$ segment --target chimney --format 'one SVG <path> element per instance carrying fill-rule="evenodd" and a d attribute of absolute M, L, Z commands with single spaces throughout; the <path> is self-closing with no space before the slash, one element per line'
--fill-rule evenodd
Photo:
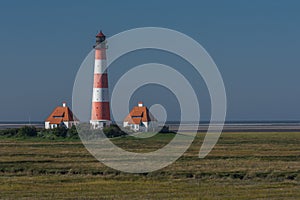
<path fill-rule="evenodd" d="M 63 102 L 62 106 L 63 104 L 63 107 L 66 107 L 66 102 Z"/>
<path fill-rule="evenodd" d="M 143 102 L 139 101 L 141 102 L 138 102 L 138 107 L 143 107 Z"/>

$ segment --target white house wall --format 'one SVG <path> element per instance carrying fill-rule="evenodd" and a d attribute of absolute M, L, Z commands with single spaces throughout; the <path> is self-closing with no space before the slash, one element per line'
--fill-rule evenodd
<path fill-rule="evenodd" d="M 50 129 L 50 122 L 45 122 L 45 129 Z"/>

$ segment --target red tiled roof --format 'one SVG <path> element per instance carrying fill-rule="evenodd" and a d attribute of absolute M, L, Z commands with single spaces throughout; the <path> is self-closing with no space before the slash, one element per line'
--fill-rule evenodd
<path fill-rule="evenodd" d="M 102 32 L 101 30 L 96 36 L 97 37 L 105 37 L 105 36 Z"/>
<path fill-rule="evenodd" d="M 149 111 L 147 107 L 143 106 L 141 107 L 135 106 L 131 111 L 126 117 L 124 120 L 124 122 L 128 122 L 130 124 L 140 124 L 142 122 L 157 121 L 154 117 Z"/>
<path fill-rule="evenodd" d="M 62 118 L 54 118 L 48 121 L 50 121 L 50 124 L 60 124 L 64 121 L 63 120 Z M 47 121 L 47 120 L 46 119 L 46 121 Z"/>
<path fill-rule="evenodd" d="M 70 121 L 78 121 L 78 119 L 74 116 L 72 112 L 67 106 L 63 107 L 64 106 L 59 106 L 54 109 L 54 110 L 45 121 L 48 122 L 50 122 L 50 124 L 60 124 L 61 122 Z"/>
<path fill-rule="evenodd" d="M 129 117 L 128 119 L 128 123 L 131 124 L 141 124 L 142 122 L 143 121 L 139 118 L 133 118 Z"/>

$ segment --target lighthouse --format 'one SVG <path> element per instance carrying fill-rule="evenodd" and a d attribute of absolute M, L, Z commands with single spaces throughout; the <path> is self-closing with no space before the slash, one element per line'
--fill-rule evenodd
<path fill-rule="evenodd" d="M 111 122 L 110 117 L 109 93 L 108 90 L 108 77 L 106 67 L 106 51 L 107 47 L 106 42 L 106 36 L 100 31 L 96 36 L 96 43 L 93 47 L 95 50 L 94 79 L 93 86 L 92 104 L 91 117 L 90 123 L 93 129 L 101 129 L 104 127 L 109 126 Z"/>

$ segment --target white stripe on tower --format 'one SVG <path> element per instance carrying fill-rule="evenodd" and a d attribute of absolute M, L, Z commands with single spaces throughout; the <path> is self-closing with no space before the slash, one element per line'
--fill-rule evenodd
<path fill-rule="evenodd" d="M 106 68 L 104 68 L 106 65 L 106 59 L 104 60 L 99 59 L 95 59 L 94 72 L 95 73 L 99 74 L 103 74 L 104 73 L 104 69 Z"/>
<path fill-rule="evenodd" d="M 102 128 L 106 126 L 110 125 L 110 112 L 109 101 L 108 82 L 108 78 L 106 68 L 106 43 L 105 36 L 101 31 L 96 37 L 95 54 L 94 74 L 93 95 L 92 100 L 92 104 L 91 123 L 93 128 Z"/>
<path fill-rule="evenodd" d="M 109 101 L 108 94 L 108 88 L 93 88 L 93 98 L 92 102 L 107 102 Z"/>

